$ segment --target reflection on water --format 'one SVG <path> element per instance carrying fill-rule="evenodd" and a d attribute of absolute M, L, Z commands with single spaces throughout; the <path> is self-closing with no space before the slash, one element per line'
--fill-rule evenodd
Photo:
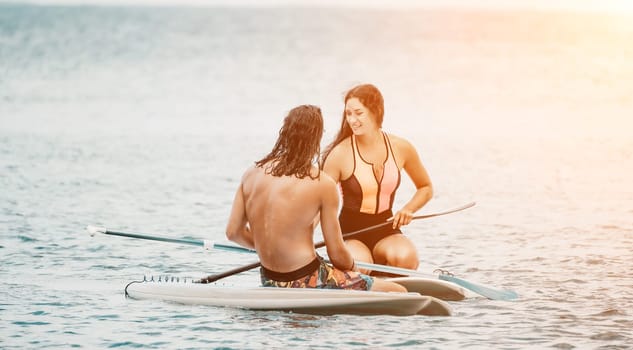
<path fill-rule="evenodd" d="M 324 317 L 320 316 L 300 314 L 285 312 L 281 312 L 277 313 L 273 312 L 267 313 L 253 312 L 251 313 L 241 313 L 234 318 L 234 322 L 243 322 L 248 323 L 259 328 L 268 326 L 274 329 L 283 329 L 292 328 L 290 329 L 303 328 L 318 329 L 323 325 Z"/>

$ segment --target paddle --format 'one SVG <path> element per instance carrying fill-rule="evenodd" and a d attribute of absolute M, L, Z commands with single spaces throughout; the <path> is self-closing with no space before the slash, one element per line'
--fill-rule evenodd
<path fill-rule="evenodd" d="M 356 266 L 366 269 L 405 276 L 416 276 L 430 278 L 437 278 L 452 282 L 489 299 L 496 300 L 513 300 L 518 298 L 517 292 L 509 290 L 501 290 L 463 279 L 455 276 L 442 270 L 438 276 L 428 274 L 415 270 L 356 261 Z M 164 237 L 135 233 L 131 233 L 112 231 L 100 227 L 88 226 L 87 230 L 93 236 L 98 233 L 135 238 L 158 241 L 191 245 L 201 246 L 207 249 L 218 249 L 228 251 L 247 253 L 256 253 L 255 250 L 233 245 L 217 243 L 207 240 L 179 239 Z M 247 265 L 201 279 L 199 283 L 210 283 L 229 276 L 255 268 L 261 265 L 258 261 Z"/>
<path fill-rule="evenodd" d="M 355 265 L 361 268 L 404 276 L 414 276 L 428 278 L 437 278 L 443 280 L 452 282 L 487 298 L 494 300 L 513 300 L 518 298 L 518 294 L 511 290 L 501 290 L 459 278 L 450 273 L 440 269 L 440 274 L 437 276 L 430 274 L 426 274 L 420 271 L 384 265 L 368 263 L 359 261 L 355 261 Z M 247 253 L 256 253 L 256 251 L 248 248 L 226 244 L 214 243 L 212 248 L 229 251 Z"/>
<path fill-rule="evenodd" d="M 173 243 L 178 243 L 205 247 L 205 249 L 213 248 L 213 242 L 206 240 L 182 239 L 171 238 L 135 233 L 130 233 L 108 230 L 102 227 L 88 226 L 87 231 L 93 236 L 98 233 L 135 238 Z M 201 279 L 199 283 L 211 283 L 223 278 L 253 269 L 261 266 L 260 262 L 254 262 L 254 263 L 229 270 L 219 274 L 211 275 Z M 476 202 L 472 202 L 456 208 L 441 212 L 430 214 L 414 216 L 412 220 L 431 218 L 464 210 L 474 206 Z M 392 224 L 393 220 L 388 221 L 359 230 L 344 234 L 342 238 L 347 238 L 354 235 Z M 315 249 L 320 248 L 325 246 L 325 242 L 322 241 L 315 244 Z"/>

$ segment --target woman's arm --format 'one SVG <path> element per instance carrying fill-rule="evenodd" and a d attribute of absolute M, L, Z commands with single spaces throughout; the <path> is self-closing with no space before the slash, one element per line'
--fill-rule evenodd
<path fill-rule="evenodd" d="M 340 147 L 335 147 L 330 153 L 325 161 L 323 165 L 323 172 L 333 179 L 335 183 L 340 182 L 341 178 L 341 168 L 339 159 L 337 159 L 341 156 L 337 154 L 337 150 Z"/>
<path fill-rule="evenodd" d="M 427 203 L 433 197 L 433 190 L 431 181 L 429 175 L 424 167 L 417 151 L 413 145 L 407 140 L 400 138 L 398 144 L 398 151 L 403 157 L 403 168 L 412 181 L 416 188 L 416 191 L 411 199 L 398 211 L 394 215 L 393 228 L 399 228 L 404 225 L 408 225 L 412 220 L 413 214 Z"/>

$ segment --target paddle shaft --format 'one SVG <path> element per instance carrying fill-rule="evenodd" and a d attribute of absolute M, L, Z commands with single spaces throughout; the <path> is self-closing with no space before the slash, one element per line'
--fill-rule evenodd
<path fill-rule="evenodd" d="M 118 236 L 157 241 L 172 243 L 186 244 L 208 248 L 212 248 L 213 244 L 207 240 L 181 239 L 134 233 L 130 233 L 108 230 L 101 227 L 88 226 L 87 230 L 92 235 L 99 233 Z M 259 267 L 262 264 L 258 261 L 253 263 L 229 270 L 218 274 L 210 275 L 200 280 L 201 283 L 209 283 L 243 272 Z M 474 206 L 476 202 L 471 202 L 462 206 L 449 210 L 432 214 L 413 216 L 411 220 L 425 219 L 444 215 L 464 210 Z M 351 232 L 343 234 L 342 238 L 348 238 L 352 236 L 366 232 L 392 224 L 394 220 L 390 219 L 388 221 Z M 315 250 L 326 245 L 325 241 L 320 241 L 315 244 Z"/>
<path fill-rule="evenodd" d="M 197 246 L 205 246 L 205 241 L 201 240 L 190 239 L 182 238 L 174 238 L 166 237 L 136 233 L 121 232 L 109 230 L 102 228 L 89 226 L 88 228 L 89 232 L 96 232 L 104 234 L 125 237 L 165 242 L 172 243 L 185 244 Z"/>

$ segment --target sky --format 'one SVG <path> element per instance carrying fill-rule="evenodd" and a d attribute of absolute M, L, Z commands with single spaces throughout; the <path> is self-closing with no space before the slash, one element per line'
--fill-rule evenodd
<path fill-rule="evenodd" d="M 84 5 L 88 4 L 111 5 L 179 5 L 212 6 L 218 5 L 229 6 L 277 6 L 281 5 L 308 6 L 318 5 L 322 6 L 377 7 L 448 7 L 471 8 L 518 9 L 528 9 L 563 10 L 620 13 L 633 13 L 633 0 L 440 0 L 301 0 L 0 0 L 0 3 L 66 4 L 75 4 Z"/>

